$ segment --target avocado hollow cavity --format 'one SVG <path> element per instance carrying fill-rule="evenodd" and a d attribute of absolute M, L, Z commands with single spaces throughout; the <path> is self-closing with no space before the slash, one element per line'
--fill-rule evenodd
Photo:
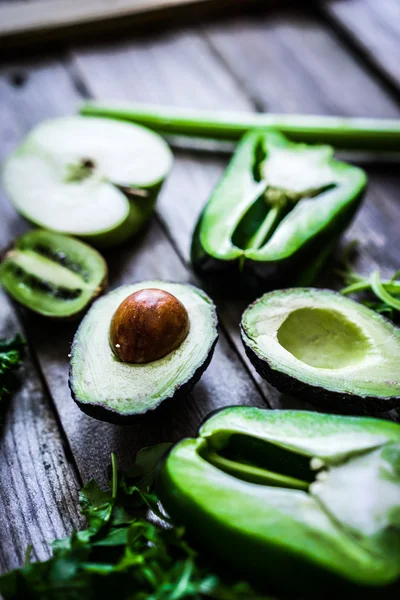
<path fill-rule="evenodd" d="M 0 266 L 0 282 L 6 291 L 17 301 L 26 307 L 45 316 L 67 318 L 80 314 L 91 301 L 103 291 L 107 281 L 107 266 L 103 258 L 97 251 L 74 238 L 41 230 L 28 233 L 17 239 L 12 248 L 6 254 Z"/>
<path fill-rule="evenodd" d="M 377 313 L 332 291 L 309 288 L 295 288 L 267 293 L 249 306 L 243 314 L 241 325 L 242 339 L 247 355 L 259 373 L 282 392 L 320 404 L 326 403 L 333 407 L 361 410 L 368 408 L 375 410 L 387 410 L 400 404 L 400 378 L 398 366 L 398 358 L 400 351 L 400 329 Z"/>
<path fill-rule="evenodd" d="M 370 348 L 370 342 L 358 326 L 350 321 L 344 314 L 337 310 L 314 308 L 300 308 L 290 313 L 278 330 L 277 337 L 280 344 L 297 359 L 312 367 L 323 369 L 338 369 L 349 366 L 355 365 L 364 359 Z"/>
<path fill-rule="evenodd" d="M 74 338 L 71 353 L 69 383 L 73 398 L 84 412 L 102 420 L 124 424 L 131 419 L 155 409 L 167 399 L 187 394 L 197 382 L 210 362 L 218 336 L 216 311 L 214 303 L 203 291 L 190 285 L 158 281 L 146 281 L 118 288 L 95 303 L 82 322 Z M 124 362 L 117 357 L 110 345 L 110 324 L 117 309 L 130 295 L 142 292 L 149 289 L 150 296 L 154 297 L 150 290 L 161 290 L 175 297 L 186 309 L 190 323 L 190 327 L 185 337 L 178 346 L 162 357 L 148 362 Z M 151 339 L 145 353 L 148 359 L 148 352 L 153 352 L 154 347 Z M 143 360 L 143 347 L 135 350 Z"/>

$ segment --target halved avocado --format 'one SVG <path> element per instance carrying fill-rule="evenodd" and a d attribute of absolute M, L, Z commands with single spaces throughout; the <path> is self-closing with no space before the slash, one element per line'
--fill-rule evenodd
<path fill-rule="evenodd" d="M 216 309 L 214 303 L 202 290 L 186 284 L 157 281 L 144 281 L 118 288 L 97 301 L 82 321 L 74 338 L 71 352 L 69 384 L 73 398 L 84 412 L 96 418 L 110 422 L 125 424 L 132 418 L 154 410 L 165 400 L 189 393 L 209 364 L 218 338 Z M 188 334 L 180 345 L 162 358 L 143 364 L 126 363 L 118 360 L 110 346 L 109 331 L 113 315 L 122 302 L 131 294 L 146 289 L 163 290 L 171 294 L 181 302 L 188 313 L 190 325 Z"/>
<path fill-rule="evenodd" d="M 248 307 L 242 316 L 241 327 L 242 340 L 247 354 L 257 371 L 280 391 L 320 405 L 326 403 L 339 409 L 376 410 L 387 410 L 400 405 L 400 328 L 372 310 L 333 291 L 310 288 L 294 288 L 267 293 Z"/>
<path fill-rule="evenodd" d="M 107 264 L 98 252 L 83 242 L 67 236 L 42 230 L 30 231 L 17 239 L 14 245 L 5 255 L 0 267 L 0 283 L 12 298 L 29 309 L 44 316 L 59 318 L 69 318 L 79 315 L 103 290 L 107 283 Z"/>
<path fill-rule="evenodd" d="M 107 119 L 75 116 L 48 120 L 35 127 L 4 164 L 3 183 L 6 191 L 18 211 L 34 224 L 55 231 L 79 236 L 98 246 L 111 246 L 123 241 L 138 231 L 152 213 L 158 192 L 171 167 L 172 156 L 168 146 L 158 135 L 140 126 Z"/>
<path fill-rule="evenodd" d="M 327 590 L 345 593 L 344 598 L 395 598 L 394 582 L 400 577 L 400 540 L 399 517 L 400 485 L 400 425 L 385 420 L 288 410 L 265 410 L 243 406 L 226 408 L 213 414 L 202 426 L 197 437 L 178 442 L 160 466 L 157 479 L 157 490 L 162 503 L 175 524 L 183 525 L 190 539 L 203 550 L 223 563 L 230 572 L 241 573 L 268 591 L 274 586 L 278 596 L 290 590 L 290 598 L 325 597 Z"/>

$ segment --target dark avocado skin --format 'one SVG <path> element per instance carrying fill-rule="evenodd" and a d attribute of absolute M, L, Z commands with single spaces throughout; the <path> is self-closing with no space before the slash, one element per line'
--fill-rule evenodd
<path fill-rule="evenodd" d="M 129 425 L 136 423 L 154 422 L 155 417 L 162 420 L 164 415 L 169 418 L 168 413 L 174 401 L 178 401 L 189 394 L 195 385 L 200 379 L 204 372 L 208 367 L 212 359 L 215 348 L 218 341 L 218 333 L 215 339 L 208 351 L 207 358 L 197 368 L 189 379 L 178 387 L 174 389 L 172 394 L 164 399 L 157 407 L 144 413 L 121 414 L 102 405 L 94 403 L 82 403 L 76 395 L 72 378 L 72 370 L 70 366 L 68 384 L 70 389 L 72 398 L 81 410 L 90 417 L 106 422 L 119 425 Z M 213 328 L 217 331 L 218 325 L 216 311 L 214 310 Z M 75 339 L 71 348 L 71 353 L 73 352 L 73 348 L 76 341 Z M 156 416 L 153 412 L 156 411 Z"/>
<path fill-rule="evenodd" d="M 316 385 L 305 383 L 282 372 L 272 368 L 267 359 L 259 355 L 254 350 L 246 344 L 246 334 L 241 324 L 240 328 L 242 342 L 247 356 L 259 375 L 265 379 L 280 392 L 313 404 L 317 407 L 326 408 L 333 411 L 370 415 L 375 412 L 379 413 L 392 410 L 394 408 L 400 407 L 400 397 L 385 398 L 370 396 L 361 397 L 354 394 L 335 392 Z M 384 320 L 391 322 L 381 315 Z M 331 290 L 328 291 L 333 294 L 336 293 Z"/>
<path fill-rule="evenodd" d="M 343 231 L 349 226 L 357 211 L 364 197 L 366 189 L 348 206 L 324 229 L 302 246 L 297 252 L 286 258 L 275 262 L 245 260 L 243 270 L 239 270 L 239 260 L 223 260 L 217 259 L 207 253 L 200 242 L 200 231 L 202 224 L 202 213 L 200 216 L 193 234 L 191 248 L 191 261 L 196 272 L 209 281 L 211 286 L 221 286 L 221 280 L 231 289 L 238 284 L 238 279 L 241 284 L 256 293 L 292 285 L 299 285 L 298 276 L 312 266 L 315 260 L 328 245 L 333 247 Z M 306 281 L 302 280 L 300 285 L 311 285 L 319 272 L 311 268 L 312 276 Z"/>

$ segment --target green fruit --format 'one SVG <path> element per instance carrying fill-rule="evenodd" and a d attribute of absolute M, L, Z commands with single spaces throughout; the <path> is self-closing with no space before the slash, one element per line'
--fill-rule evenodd
<path fill-rule="evenodd" d="M 193 235 L 191 254 L 194 267 L 204 275 L 215 276 L 219 282 L 222 275 L 256 286 L 270 286 L 284 282 L 298 283 L 301 274 L 311 282 L 331 251 L 337 239 L 347 226 L 358 208 L 366 185 L 366 175 L 362 170 L 334 159 L 332 147 L 291 143 L 279 133 L 271 131 L 252 131 L 243 137 L 226 171 L 211 196 L 200 217 Z"/>
<path fill-rule="evenodd" d="M 15 244 L 5 255 L 0 267 L 0 283 L 12 298 L 29 309 L 44 316 L 60 318 L 68 318 L 77 316 L 102 292 L 107 283 L 107 265 L 101 255 L 87 244 L 70 237 L 42 230 L 30 231 L 16 240 Z"/>
<path fill-rule="evenodd" d="M 156 409 L 165 400 L 187 394 L 198 380 L 210 362 L 217 339 L 217 320 L 215 306 L 209 297 L 201 290 L 186 284 L 157 281 L 146 281 L 120 287 L 97 301 L 83 320 L 75 336 L 72 347 L 70 369 L 70 386 L 73 398 L 84 412 L 102 420 L 124 424 L 135 417 Z M 165 290 L 182 304 L 189 318 L 189 330 L 178 346 L 158 360 L 143 363 L 123 362 L 115 354 L 111 344 L 115 339 L 112 333 L 116 325 L 114 317 L 119 321 L 120 305 L 132 295 L 142 290 Z M 136 349 L 145 347 L 147 356 L 152 354 L 148 338 L 151 333 L 151 325 L 142 314 L 141 324 L 136 333 L 143 336 L 137 342 Z M 154 334 L 153 345 L 162 344 L 165 339 Z M 121 340 L 126 338 L 129 328 L 125 328 Z"/>
<path fill-rule="evenodd" d="M 259 373 L 280 391 L 314 402 L 319 405 L 326 403 L 338 409 L 355 409 L 387 410 L 400 404 L 400 375 L 399 366 L 400 344 L 400 329 L 380 315 L 366 307 L 332 291 L 309 288 L 298 288 L 271 292 L 266 294 L 249 306 L 243 315 L 241 324 L 242 338 L 247 355 Z"/>
<path fill-rule="evenodd" d="M 5 163 L 3 174 L 3 184 L 16 209 L 32 223 L 50 230 L 79 236 L 98 246 L 112 246 L 125 240 L 140 229 L 152 213 L 158 192 L 171 167 L 172 155 L 166 143 L 156 134 L 142 127 L 106 119 L 75 116 L 48 120 L 35 127 Z"/>
<path fill-rule="evenodd" d="M 231 571 L 246 576 L 268 590 L 289 591 L 299 598 L 320 597 L 326 589 L 364 594 L 368 589 L 392 584 L 400 575 L 400 425 L 382 420 L 297 411 L 275 411 L 246 407 L 233 407 L 217 412 L 203 424 L 197 438 L 180 441 L 166 458 L 158 473 L 157 490 L 164 507 L 175 523 L 183 525 L 189 535 L 207 554 L 217 558 Z"/>

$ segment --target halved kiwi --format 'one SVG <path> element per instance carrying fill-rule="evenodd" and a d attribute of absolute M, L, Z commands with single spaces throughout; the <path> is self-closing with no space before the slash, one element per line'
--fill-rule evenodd
<path fill-rule="evenodd" d="M 9 295 L 15 300 L 31 310 L 45 316 L 60 318 L 70 318 L 82 312 L 105 288 L 107 281 L 107 264 L 98 252 L 86 244 L 71 237 L 42 230 L 30 231 L 16 240 L 12 248 L 7 251 L 0 266 L 0 283 Z"/>

